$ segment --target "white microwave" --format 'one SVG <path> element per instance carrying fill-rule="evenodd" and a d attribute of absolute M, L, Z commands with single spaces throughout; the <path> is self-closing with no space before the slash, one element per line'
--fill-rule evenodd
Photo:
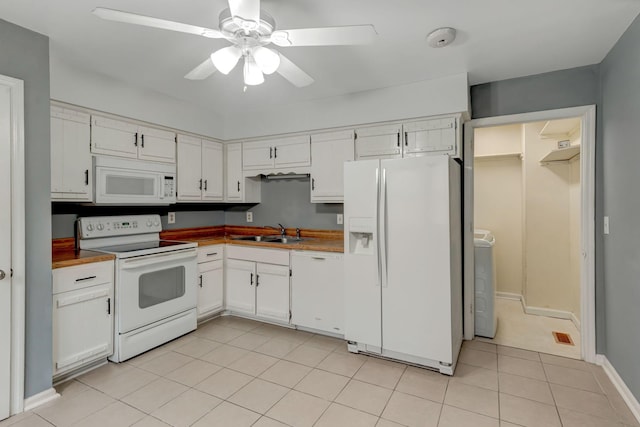
<path fill-rule="evenodd" d="M 95 203 L 105 205 L 166 205 L 176 203 L 176 164 L 166 164 L 104 156 L 94 156 Z"/>

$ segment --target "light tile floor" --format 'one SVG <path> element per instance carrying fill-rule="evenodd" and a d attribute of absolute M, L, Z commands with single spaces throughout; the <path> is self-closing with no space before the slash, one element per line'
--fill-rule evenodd
<path fill-rule="evenodd" d="M 528 314 L 524 312 L 521 302 L 517 300 L 501 298 L 496 298 L 496 307 L 498 319 L 498 325 L 496 335 L 493 339 L 479 338 L 479 340 L 497 344 L 577 359 L 581 357 L 581 344 L 580 333 L 572 321 L 563 319 Z M 574 346 L 556 343 L 552 331 L 568 333 L 574 342 Z"/>
<path fill-rule="evenodd" d="M 211 321 L 192 333 L 121 364 L 108 364 L 56 388 L 63 396 L 47 405 L 1 422 L 0 427 L 132 426 L 147 427 L 185 426 L 264 427 L 292 426 L 340 427 L 379 426 L 502 427 L 525 426 L 639 426 L 602 369 L 580 361 L 476 341 L 464 343 L 455 376 L 449 377 L 427 370 L 347 352 L 345 343 L 340 340 L 237 318 L 225 317 Z"/>

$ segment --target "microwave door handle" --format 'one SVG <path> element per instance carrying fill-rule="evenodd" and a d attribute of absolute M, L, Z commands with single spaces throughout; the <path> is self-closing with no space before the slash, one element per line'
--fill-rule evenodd
<path fill-rule="evenodd" d="M 160 200 L 164 199 L 165 187 L 165 180 L 164 176 L 160 176 L 160 187 L 158 191 L 158 195 Z"/>

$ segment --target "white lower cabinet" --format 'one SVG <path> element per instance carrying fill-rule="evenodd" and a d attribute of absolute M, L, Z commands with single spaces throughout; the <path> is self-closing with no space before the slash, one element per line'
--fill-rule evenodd
<path fill-rule="evenodd" d="M 113 260 L 73 267 L 62 268 L 53 270 L 53 377 L 58 377 L 101 359 L 105 359 L 113 353 L 113 319 L 114 265 Z"/>
<path fill-rule="evenodd" d="M 291 285 L 291 323 L 300 326 L 336 334 L 344 334 L 344 316 L 343 255 L 334 253 L 303 251 L 291 251 L 291 268 L 292 272 Z"/>
<path fill-rule="evenodd" d="M 290 288 L 289 251 L 253 248 L 229 245 L 227 249 L 225 267 L 226 272 L 225 293 L 226 309 L 232 312 L 253 316 L 282 323 L 288 323 L 290 311 Z"/>
<path fill-rule="evenodd" d="M 198 320 L 207 317 L 222 311 L 224 307 L 224 296 L 223 292 L 224 286 L 224 274 L 223 261 L 224 245 L 211 245 L 198 248 L 198 284 L 197 307 Z"/>

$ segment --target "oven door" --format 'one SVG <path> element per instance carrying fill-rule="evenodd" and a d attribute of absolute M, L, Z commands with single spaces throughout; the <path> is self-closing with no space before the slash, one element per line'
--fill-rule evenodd
<path fill-rule="evenodd" d="M 95 179 L 96 187 L 96 204 L 150 204 L 159 205 L 175 203 L 174 174 L 149 171 L 96 166 L 96 175 Z"/>
<path fill-rule="evenodd" d="M 118 267 L 116 283 L 116 315 L 118 332 L 122 334 L 196 307 L 197 289 L 197 248 L 190 248 L 181 250 L 118 260 Z"/>

